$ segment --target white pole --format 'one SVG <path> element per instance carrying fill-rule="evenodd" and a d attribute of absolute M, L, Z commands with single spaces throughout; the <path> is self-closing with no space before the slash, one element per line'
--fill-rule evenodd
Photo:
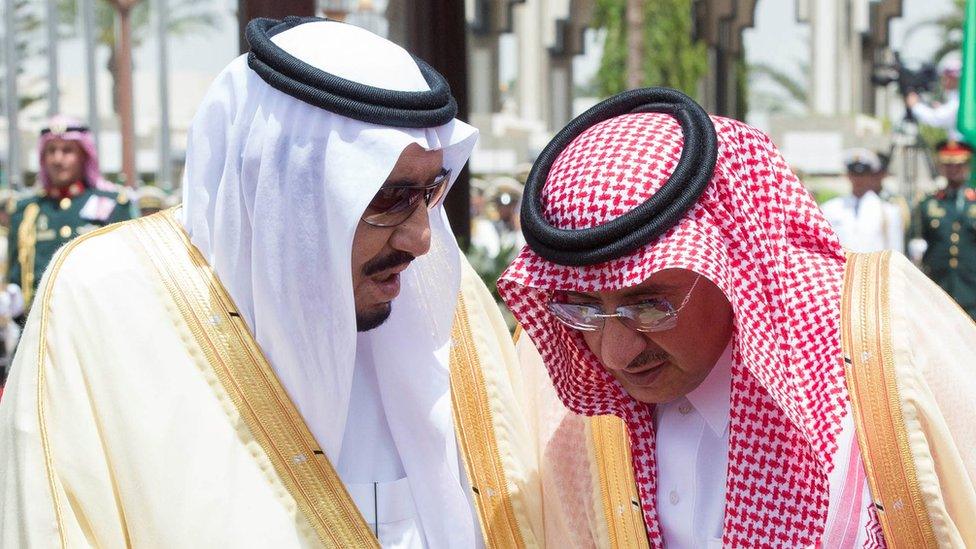
<path fill-rule="evenodd" d="M 171 190 L 173 185 L 172 177 L 171 154 L 169 108 L 167 38 L 168 16 L 167 0 L 156 0 L 156 10 L 159 68 L 160 123 L 159 124 L 160 138 L 159 168 L 157 185 L 166 190 Z"/>
<path fill-rule="evenodd" d="M 88 124 L 95 142 L 96 150 L 98 150 L 100 131 L 97 96 L 97 73 L 95 63 L 94 14 L 93 0 L 80 0 L 80 7 L 82 18 L 82 30 L 85 53 L 86 76 L 88 91 Z"/>
<path fill-rule="evenodd" d="M 58 15 L 57 0 L 46 0 L 47 53 L 48 69 L 48 116 L 60 113 L 59 100 L 58 57 L 58 24 L 59 20 Z"/>
<path fill-rule="evenodd" d="M 5 36 L 6 80 L 5 85 L 8 144 L 6 173 L 9 187 L 18 190 L 22 188 L 23 184 L 20 161 L 18 117 L 19 105 L 19 99 L 17 89 L 17 79 L 18 65 L 15 35 L 16 22 L 15 9 L 15 0 L 4 0 L 5 14 Z"/>

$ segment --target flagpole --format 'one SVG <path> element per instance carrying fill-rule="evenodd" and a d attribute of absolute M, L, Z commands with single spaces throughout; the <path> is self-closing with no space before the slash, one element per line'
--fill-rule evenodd
<path fill-rule="evenodd" d="M 969 145 L 976 146 L 976 0 L 967 0 L 964 7 L 963 37 L 962 44 L 962 68 L 958 92 L 960 102 L 957 117 L 957 128 Z M 976 154 L 971 162 L 970 186 L 976 186 Z"/>

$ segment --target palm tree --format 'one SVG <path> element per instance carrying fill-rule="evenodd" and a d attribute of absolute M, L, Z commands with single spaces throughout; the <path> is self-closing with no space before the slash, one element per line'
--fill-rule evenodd
<path fill-rule="evenodd" d="M 953 51 L 960 50 L 962 46 L 962 30 L 965 4 L 966 0 L 954 0 L 955 9 L 950 13 L 917 22 L 906 30 L 905 41 L 914 33 L 923 28 L 936 27 L 940 31 L 942 45 L 932 54 L 931 62 L 937 63 L 947 54 Z"/>
<path fill-rule="evenodd" d="M 692 96 L 696 94 L 698 82 L 707 69 L 707 53 L 703 43 L 694 41 L 692 37 L 692 0 L 657 0 L 651 1 L 627 0 L 595 0 L 594 27 L 601 29 L 605 37 L 603 55 L 597 77 L 600 94 L 605 96 L 614 94 L 629 88 L 644 86 L 667 86 L 679 89 Z"/>
<path fill-rule="evenodd" d="M 784 94 L 758 90 L 755 93 L 754 98 L 757 105 L 765 106 L 771 112 L 781 112 L 790 110 L 790 105 L 799 105 L 802 109 L 806 109 L 809 99 L 809 85 L 805 78 L 797 78 L 792 74 L 768 63 L 761 62 L 748 65 L 747 69 L 748 81 L 753 84 L 760 80 L 766 80 L 774 84 Z M 795 63 L 799 68 L 802 75 L 809 74 L 809 65 L 802 62 Z M 754 84 L 751 88 L 755 89 Z"/>
<path fill-rule="evenodd" d="M 119 115 L 123 149 L 122 159 L 126 185 L 133 186 L 136 181 L 134 124 L 132 105 L 132 50 L 140 45 L 151 33 L 146 30 L 150 22 L 150 4 L 142 0 L 100 0 L 95 2 L 96 42 L 107 47 L 110 52 L 107 63 L 107 68 L 111 75 L 113 83 L 113 110 Z M 171 36 L 178 36 L 196 32 L 207 32 L 219 27 L 219 13 L 210 2 L 197 0 L 168 0 L 169 20 L 168 31 Z M 60 9 L 63 20 L 73 20 L 77 15 L 78 3 L 74 0 L 61 0 Z M 120 24 L 116 33 L 116 20 Z"/>
<path fill-rule="evenodd" d="M 638 88 L 642 86 L 644 79 L 644 72 L 642 64 L 644 52 L 644 17 L 642 0 L 626 0 L 627 55 L 626 79 L 628 88 Z"/>

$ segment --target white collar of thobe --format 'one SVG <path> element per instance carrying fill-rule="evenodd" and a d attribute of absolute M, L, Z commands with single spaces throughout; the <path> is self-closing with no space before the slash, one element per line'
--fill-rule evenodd
<path fill-rule="evenodd" d="M 722 436 L 728 428 L 730 413 L 731 374 L 732 358 L 732 346 L 731 339 L 725 350 L 703 382 L 685 397 L 688 401 L 703 418 L 706 423 L 716 436 Z"/>

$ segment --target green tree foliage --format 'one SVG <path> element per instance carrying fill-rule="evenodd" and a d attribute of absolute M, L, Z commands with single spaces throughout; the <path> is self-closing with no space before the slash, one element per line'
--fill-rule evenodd
<path fill-rule="evenodd" d="M 696 95 L 697 84 L 707 69 L 707 56 L 705 44 L 692 40 L 692 0 L 656 0 L 644 3 L 644 58 L 645 86 L 667 86 L 681 90 L 692 96 Z M 605 31 L 605 43 L 597 79 L 600 95 L 607 96 L 626 90 L 626 61 L 627 57 L 626 22 L 626 0 L 596 0 L 593 25 Z"/>
<path fill-rule="evenodd" d="M 917 31 L 924 28 L 935 27 L 941 35 L 941 45 L 932 55 L 931 61 L 937 63 L 947 54 L 960 49 L 962 45 L 962 35 L 963 17 L 966 0 L 953 0 L 954 8 L 951 12 L 916 23 L 906 30 L 906 40 Z"/>

